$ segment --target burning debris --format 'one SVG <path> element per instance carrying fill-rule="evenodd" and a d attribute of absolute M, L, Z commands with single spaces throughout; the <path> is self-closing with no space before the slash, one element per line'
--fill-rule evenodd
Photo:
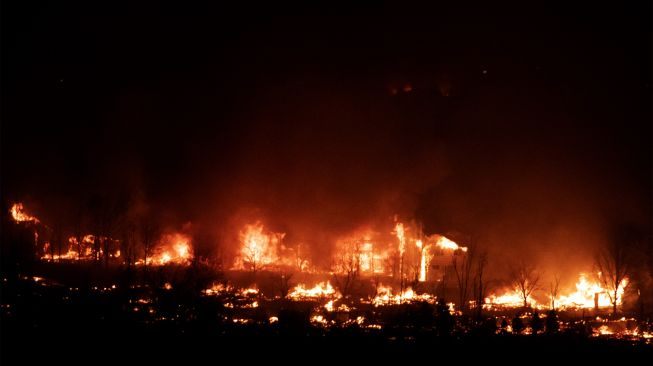
<path fill-rule="evenodd" d="M 136 264 L 146 264 L 150 265 L 161 266 L 169 264 L 188 265 L 193 258 L 190 243 L 190 239 L 188 236 L 178 233 L 172 233 L 163 236 L 154 250 L 155 253 L 150 257 L 137 261 Z"/>
<path fill-rule="evenodd" d="M 609 291 L 601 286 L 599 281 L 592 281 L 588 280 L 586 275 L 581 273 L 578 281 L 575 285 L 576 291 L 566 295 L 562 295 L 554 301 L 558 304 L 560 308 L 604 308 L 612 306 L 612 301 Z M 624 291 L 628 285 L 628 279 L 626 278 L 621 281 L 618 289 L 616 301 L 617 305 L 621 305 L 623 300 Z M 600 277 L 601 273 L 597 273 L 595 277 Z"/>
<path fill-rule="evenodd" d="M 13 219 L 17 222 L 29 222 L 38 223 L 40 222 L 37 218 L 26 213 L 22 203 L 14 203 L 11 208 L 10 211 L 11 214 Z"/>
<path fill-rule="evenodd" d="M 312 288 L 307 288 L 304 284 L 300 284 L 296 286 L 288 296 L 290 298 L 296 300 L 326 298 L 338 298 L 342 296 L 334 289 L 329 281 L 319 283 Z"/>
<path fill-rule="evenodd" d="M 416 294 L 410 287 L 399 293 L 394 295 L 391 287 L 384 286 L 381 284 L 378 289 L 377 294 L 371 302 L 376 306 L 389 305 L 424 301 L 422 302 L 433 303 L 438 299 L 434 296 L 429 294 Z"/>

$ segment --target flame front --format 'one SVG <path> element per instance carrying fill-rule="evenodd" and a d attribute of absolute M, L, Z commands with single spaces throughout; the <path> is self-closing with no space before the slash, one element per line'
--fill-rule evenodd
<path fill-rule="evenodd" d="M 398 294 L 393 295 L 392 289 L 391 287 L 380 284 L 377 290 L 377 294 L 372 301 L 373 304 L 377 306 L 407 303 L 415 301 L 423 301 L 433 303 L 437 299 L 435 296 L 426 293 L 422 294 L 416 294 L 410 287 Z"/>
<path fill-rule="evenodd" d="M 514 289 L 499 296 L 495 295 L 491 295 L 485 298 L 485 304 L 483 305 L 485 309 L 491 309 L 492 307 L 497 305 L 505 307 L 511 307 L 515 308 L 523 306 L 524 302 L 523 298 L 518 289 Z M 542 307 L 529 295 L 527 298 L 527 303 L 534 307 Z"/>
<path fill-rule="evenodd" d="M 612 306 L 612 303 L 609 291 L 601 286 L 598 281 L 588 279 L 584 273 L 580 273 L 578 282 L 575 285 L 575 291 L 565 295 L 561 295 L 553 299 L 556 306 L 563 309 L 577 309 L 606 308 Z M 486 298 L 484 307 L 489 309 L 496 305 L 507 307 L 518 307 L 523 306 L 523 299 L 518 289 L 508 291 L 501 295 L 492 295 Z M 628 284 L 628 279 L 626 278 L 621 281 L 617 291 L 616 305 L 621 305 L 623 295 Z M 546 308 L 543 304 L 537 302 L 533 297 L 529 295 L 527 301 L 532 307 L 541 308 Z"/>
<path fill-rule="evenodd" d="M 566 296 L 561 296 L 554 301 L 562 308 L 579 308 L 608 307 L 612 305 L 610 297 L 609 291 L 605 289 L 596 281 L 591 281 L 587 279 L 586 275 L 581 273 L 578 281 L 575 285 L 576 291 Z M 628 284 L 628 279 L 624 278 L 621 282 L 617 290 L 617 297 L 616 301 L 617 305 L 621 305 L 623 296 L 625 289 Z"/>
<path fill-rule="evenodd" d="M 340 297 L 329 281 L 319 283 L 312 288 L 306 288 L 305 284 L 298 284 L 288 296 L 288 297 L 295 300 L 311 298 L 330 297 Z"/>

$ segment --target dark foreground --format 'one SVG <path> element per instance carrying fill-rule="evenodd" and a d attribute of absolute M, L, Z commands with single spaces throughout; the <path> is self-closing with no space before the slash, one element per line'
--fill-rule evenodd
<path fill-rule="evenodd" d="M 317 362 L 360 362 L 367 364 L 396 360 L 410 363 L 420 361 L 431 363 L 446 360 L 464 363 L 502 364 L 557 363 L 604 364 L 609 360 L 625 363 L 650 364 L 653 356 L 650 346 L 609 339 L 582 339 L 564 336 L 494 336 L 438 337 L 430 335 L 420 335 L 403 338 L 386 337 L 383 332 L 373 335 L 350 329 L 307 336 L 284 334 L 271 327 L 267 329 L 242 329 L 220 332 L 199 328 L 183 331 L 169 327 L 145 326 L 115 322 L 111 324 L 83 323 L 79 321 L 67 326 L 39 329 L 3 324 L 2 365 L 48 362 L 55 364 L 88 364 L 98 362 L 119 362 L 123 364 L 147 363 L 172 363 L 178 360 L 217 363 L 229 360 L 239 360 L 246 364 L 256 362 L 302 364 Z"/>
<path fill-rule="evenodd" d="M 254 309 L 244 309 L 253 321 L 243 324 L 234 320 L 245 314 L 238 309 L 224 308 L 220 299 L 195 296 L 197 291 L 187 293 L 164 290 L 151 294 L 154 302 L 146 304 L 138 302 L 143 294 L 143 288 L 130 290 L 74 289 L 62 286 L 44 286 L 44 282 L 3 280 L 0 360 L 3 365 L 22 365 L 40 362 L 59 365 L 107 363 L 120 364 L 228 364 L 233 363 L 298 364 L 329 363 L 344 364 L 359 363 L 363 365 L 396 363 L 402 365 L 414 363 L 436 364 L 447 361 L 463 364 L 563 364 L 576 363 L 580 365 L 619 364 L 651 364 L 653 360 L 653 346 L 644 342 L 612 338 L 594 337 L 576 332 L 530 335 L 502 334 L 474 329 L 466 331 L 443 332 L 441 324 L 426 326 L 432 316 L 418 317 L 410 311 L 428 309 L 424 307 L 401 308 L 409 321 L 386 322 L 381 329 L 369 328 L 355 324 L 322 327 L 310 322 L 297 303 L 287 304 L 289 308 L 278 312 L 278 322 L 268 322 L 270 304 Z"/>

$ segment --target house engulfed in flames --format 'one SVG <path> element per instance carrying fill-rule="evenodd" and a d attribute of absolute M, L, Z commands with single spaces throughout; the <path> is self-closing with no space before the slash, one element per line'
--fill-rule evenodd
<path fill-rule="evenodd" d="M 28 213 L 22 203 L 14 203 L 9 211 L 13 220 L 17 224 L 29 224 L 29 229 L 34 230 L 34 244 L 39 258 L 44 261 L 58 262 L 69 261 L 98 261 L 102 259 L 107 261 L 123 263 L 127 260 L 121 251 L 123 241 L 106 236 L 96 235 L 81 232 L 68 237 L 67 240 L 62 239 L 53 242 L 49 238 L 54 236 L 50 227 L 44 224 L 35 216 Z M 160 266 L 169 264 L 188 265 L 193 257 L 192 248 L 189 236 L 181 233 L 174 232 L 163 235 L 154 242 L 151 249 L 142 254 L 142 258 L 132 261 L 136 265 L 149 265 Z"/>
<path fill-rule="evenodd" d="M 407 226 L 400 222 L 395 223 L 394 230 L 383 233 L 377 232 L 368 227 L 356 230 L 336 240 L 329 262 L 321 267 L 313 264 L 301 249 L 302 245 L 289 245 L 284 241 L 286 234 L 268 230 L 261 222 L 244 225 L 239 235 L 239 247 L 232 266 L 232 270 L 247 270 L 254 271 L 263 270 L 345 274 L 353 276 L 388 276 L 404 282 L 419 282 L 440 281 L 450 267 L 454 257 L 465 255 L 467 248 L 463 247 L 446 237 L 437 234 L 426 237 L 416 225 Z"/>
<path fill-rule="evenodd" d="M 327 276 L 339 274 L 367 277 L 397 286 L 379 286 L 373 304 L 388 304 L 406 301 L 434 301 L 435 297 L 426 293 L 416 294 L 410 284 L 425 283 L 438 283 L 451 271 L 453 262 L 467 255 L 468 248 L 460 245 L 448 237 L 438 234 L 424 235 L 420 227 L 414 224 L 406 224 L 397 221 L 392 229 L 380 233 L 369 228 L 364 228 L 343 236 L 336 241 L 328 267 L 319 267 L 309 261 L 308 250 L 302 250 L 302 244 L 293 245 L 285 242 L 286 234 L 267 229 L 261 222 L 245 225 L 240 232 L 238 251 L 231 270 L 301 272 Z M 33 231 L 35 247 L 41 260 L 54 262 L 96 260 L 103 257 L 114 262 L 126 263 L 128 254 L 121 252 L 123 242 L 109 237 L 90 234 L 78 234 L 70 237 L 55 248 L 48 238 L 47 232 L 53 230 L 27 211 L 22 203 L 15 203 L 9 210 L 13 222 Z M 534 308 L 543 309 L 555 304 L 560 309 L 594 309 L 610 307 L 614 296 L 599 283 L 600 274 L 588 275 L 581 273 L 575 287 L 547 301 L 538 302 L 542 297 L 535 298 L 530 296 L 525 301 Z M 153 242 L 151 250 L 132 263 L 136 265 L 164 266 L 172 264 L 186 266 L 193 260 L 193 249 L 190 236 L 177 232 L 169 232 L 161 235 Z M 289 294 L 290 299 L 321 297 L 336 299 L 342 296 L 329 282 L 323 280 L 315 286 L 297 284 Z M 487 310 L 504 307 L 521 307 L 524 302 L 517 289 L 507 289 L 487 295 L 482 306 Z M 629 279 L 625 277 L 618 286 L 616 304 L 621 305 Z"/>

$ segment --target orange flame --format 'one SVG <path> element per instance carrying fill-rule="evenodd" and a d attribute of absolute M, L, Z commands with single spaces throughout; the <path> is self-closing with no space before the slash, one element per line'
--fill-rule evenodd
<path fill-rule="evenodd" d="M 162 239 L 161 242 L 155 250 L 155 254 L 147 258 L 147 263 L 157 266 L 169 264 L 189 265 L 193 257 L 190 245 L 190 239 L 188 236 L 178 233 L 165 235 Z M 142 264 L 142 260 L 136 263 L 138 264 Z"/>
<path fill-rule="evenodd" d="M 427 259 L 425 251 L 426 248 L 423 247 L 423 244 L 421 240 L 417 240 L 416 242 L 416 246 L 417 246 L 420 252 L 420 267 L 419 280 L 420 282 L 424 282 L 426 281 Z"/>
<path fill-rule="evenodd" d="M 596 306 L 601 307 L 610 307 L 612 304 L 608 290 L 604 289 L 597 281 L 592 281 L 588 280 L 585 274 L 581 273 L 578 281 L 575 286 L 576 290 L 568 295 L 563 295 L 554 301 L 556 302 L 560 308 L 592 308 Z M 621 305 L 623 296 L 625 289 L 628 284 L 628 279 L 626 278 L 621 281 L 617 291 L 617 305 Z"/>
<path fill-rule="evenodd" d="M 403 256 L 405 251 L 405 231 L 403 223 L 398 222 L 395 226 L 395 234 L 399 241 L 399 252 L 401 256 Z"/>
<path fill-rule="evenodd" d="M 264 226 L 259 222 L 252 225 L 247 225 L 240 234 L 241 248 L 239 255 L 236 258 L 234 269 L 250 269 L 255 270 L 271 264 L 278 264 L 277 246 L 286 234 L 280 233 L 264 232 Z"/>
<path fill-rule="evenodd" d="M 313 298 L 328 297 L 340 297 L 340 295 L 332 286 L 329 281 L 316 284 L 313 288 L 308 288 L 303 284 L 298 284 L 288 296 L 290 298 L 296 300 Z"/>
<path fill-rule="evenodd" d="M 437 299 L 435 296 L 426 293 L 422 294 L 416 294 L 410 287 L 404 290 L 402 293 L 393 295 L 391 287 L 380 284 L 375 297 L 372 302 L 375 306 L 396 304 L 407 303 L 415 301 L 423 301 L 433 303 Z"/>
<path fill-rule="evenodd" d="M 491 309 L 495 306 L 512 307 L 522 307 L 524 304 L 523 298 L 518 289 L 513 289 L 499 296 L 493 294 L 485 298 L 485 304 L 482 306 L 486 309 Z M 539 304 L 529 295 L 527 298 L 527 302 L 533 307 L 541 308 L 543 306 Z"/>
<path fill-rule="evenodd" d="M 10 212 L 13 218 L 17 223 L 20 222 L 30 222 L 39 223 L 39 220 L 35 217 L 30 215 L 25 212 L 24 207 L 22 203 L 16 203 L 11 207 Z"/>
<path fill-rule="evenodd" d="M 437 246 L 443 249 L 457 250 L 459 249 L 463 251 L 463 252 L 467 252 L 468 248 L 459 246 L 458 244 L 451 240 L 443 236 L 439 236 L 439 237 L 436 242 Z"/>

